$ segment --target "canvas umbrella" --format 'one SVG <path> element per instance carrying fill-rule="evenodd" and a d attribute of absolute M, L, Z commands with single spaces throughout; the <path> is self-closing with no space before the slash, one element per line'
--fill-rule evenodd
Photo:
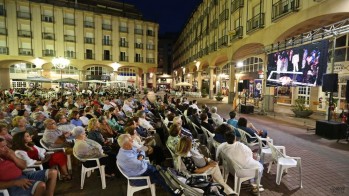
<path fill-rule="evenodd" d="M 182 86 L 191 86 L 193 85 L 187 82 L 181 82 L 176 84 L 174 85 L 179 87 Z"/>
<path fill-rule="evenodd" d="M 65 78 L 54 80 L 51 82 L 58 83 L 79 83 L 80 81 L 69 77 L 67 78 Z"/>
<path fill-rule="evenodd" d="M 35 82 L 47 83 L 51 83 L 52 80 L 51 79 L 40 76 L 36 77 L 27 77 L 26 81 Z"/>

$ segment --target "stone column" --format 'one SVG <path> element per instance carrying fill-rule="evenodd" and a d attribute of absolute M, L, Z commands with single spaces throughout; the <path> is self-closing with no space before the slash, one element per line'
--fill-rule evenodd
<path fill-rule="evenodd" d="M 191 72 L 189 74 L 189 83 L 192 84 L 193 84 L 193 77 L 194 79 L 193 74 L 195 73 Z"/>
<path fill-rule="evenodd" d="M 143 79 L 144 85 L 143 83 L 143 88 L 147 88 L 147 73 L 145 72 L 143 72 Z"/>
<path fill-rule="evenodd" d="M 0 87 L 2 89 L 7 89 L 11 88 L 10 76 L 9 69 L 10 68 L 0 68 L 0 78 L 1 76 Z"/>
<path fill-rule="evenodd" d="M 234 96 L 237 96 L 237 88 L 235 86 L 235 79 L 236 81 L 235 73 L 236 69 L 235 71 L 235 65 L 233 64 L 230 65 L 229 82 L 229 87 L 228 102 L 229 104 L 233 104 L 233 106 L 237 105 L 233 103 L 236 103 L 237 97 Z"/>
<path fill-rule="evenodd" d="M 214 69 L 215 68 L 211 67 L 209 69 L 210 78 L 209 85 L 209 98 L 212 99 L 213 99 L 214 91 L 213 93 L 214 86 L 213 81 Z"/>
<path fill-rule="evenodd" d="M 197 71 L 197 75 L 198 73 L 197 77 L 198 87 L 197 85 L 199 92 L 201 92 L 202 86 L 202 74 L 201 76 L 202 72 L 203 71 Z"/>
<path fill-rule="evenodd" d="M 157 82 L 156 73 L 153 73 L 153 79 L 152 77 L 153 81 L 153 88 L 155 88 L 155 90 L 157 86 Z"/>
<path fill-rule="evenodd" d="M 139 73 L 140 72 L 136 73 L 135 86 L 135 88 L 140 89 L 139 80 Z"/>

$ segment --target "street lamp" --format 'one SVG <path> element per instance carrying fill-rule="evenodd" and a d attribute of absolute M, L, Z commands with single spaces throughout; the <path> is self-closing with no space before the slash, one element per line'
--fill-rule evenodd
<path fill-rule="evenodd" d="M 60 69 L 61 77 L 61 81 L 62 85 L 61 87 L 62 89 L 61 92 L 62 90 L 61 94 L 63 97 L 63 85 L 62 74 L 62 70 L 66 68 L 70 63 L 70 60 L 67 59 L 63 57 L 55 57 L 52 59 L 52 63 L 56 68 Z"/>

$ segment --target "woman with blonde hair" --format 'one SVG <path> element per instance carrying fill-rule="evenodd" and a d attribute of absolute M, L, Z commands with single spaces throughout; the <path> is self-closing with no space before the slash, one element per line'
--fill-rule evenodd
<path fill-rule="evenodd" d="M 95 141 L 99 143 L 100 145 L 105 146 L 103 145 L 108 145 L 109 142 L 103 138 L 103 136 L 100 131 L 100 124 L 97 118 L 92 118 L 91 120 L 90 118 L 87 129 L 88 133 L 88 139 L 94 140 Z"/>
<path fill-rule="evenodd" d="M 176 149 L 176 154 L 180 157 L 183 164 L 181 164 L 188 172 L 198 174 L 207 173 L 211 175 L 214 181 L 220 184 L 224 187 L 224 191 L 227 195 L 236 193 L 225 183 L 218 165 L 217 162 L 213 161 L 209 161 L 209 160 L 205 158 L 206 164 L 205 166 L 198 166 L 194 156 L 193 156 L 191 152 L 192 146 L 192 140 L 190 137 L 184 136 L 180 139 Z"/>

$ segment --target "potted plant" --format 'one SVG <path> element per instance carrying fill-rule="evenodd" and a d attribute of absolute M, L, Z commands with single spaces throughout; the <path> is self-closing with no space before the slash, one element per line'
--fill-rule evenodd
<path fill-rule="evenodd" d="M 303 99 L 299 98 L 301 99 L 296 99 L 295 101 L 295 105 L 291 106 L 293 107 L 292 111 L 293 111 L 296 117 L 306 118 L 310 116 L 312 113 L 313 115 L 313 111 L 306 107 L 305 104 L 305 99 Z"/>
<path fill-rule="evenodd" d="M 206 98 L 208 95 L 206 87 L 205 89 L 204 87 L 201 91 L 201 96 L 204 98 Z"/>
<path fill-rule="evenodd" d="M 221 91 L 220 93 L 219 91 L 215 97 L 216 100 L 218 101 L 222 101 L 224 97 L 223 98 Z"/>
<path fill-rule="evenodd" d="M 148 89 L 146 88 L 145 87 L 143 91 L 144 95 L 147 95 L 148 93 Z"/>

